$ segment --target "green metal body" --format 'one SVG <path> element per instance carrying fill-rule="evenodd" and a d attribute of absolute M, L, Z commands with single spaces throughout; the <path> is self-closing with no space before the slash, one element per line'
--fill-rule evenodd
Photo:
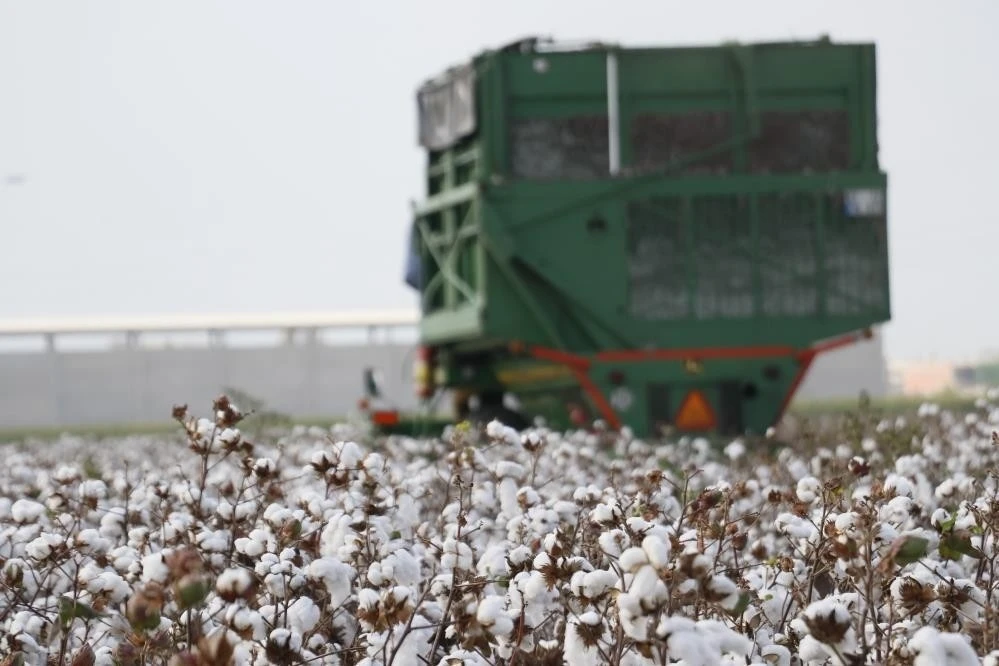
<path fill-rule="evenodd" d="M 482 53 L 466 65 L 423 87 L 419 93 L 421 141 L 427 152 L 427 199 L 415 207 L 415 252 L 422 266 L 420 343 L 435 350 L 439 386 L 515 393 L 529 416 L 542 415 L 554 426 L 568 425 L 568 404 L 577 402 L 590 414 L 608 414 L 608 402 L 621 423 L 642 435 L 672 421 L 679 401 L 690 387 L 703 386 L 717 419 L 716 432 L 760 432 L 775 423 L 811 359 L 810 348 L 818 342 L 890 320 L 885 176 L 877 161 L 875 46 L 824 42 L 630 49 L 601 46 L 559 51 L 528 44 Z M 660 350 L 655 358 L 637 358 L 637 350 Z"/>

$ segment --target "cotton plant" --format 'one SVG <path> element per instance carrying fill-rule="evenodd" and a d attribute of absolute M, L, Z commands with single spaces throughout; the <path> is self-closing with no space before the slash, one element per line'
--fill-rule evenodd
<path fill-rule="evenodd" d="M 204 418 L 177 407 L 178 435 L 97 440 L 71 436 L 10 447 L 0 474 L 0 646 L 9 664 L 323 664 L 378 666 L 393 664 L 721 664 L 996 663 L 999 659 L 995 547 L 999 516 L 999 407 L 995 393 L 964 414 L 929 405 L 906 418 L 856 420 L 774 451 L 747 437 L 714 447 L 701 437 L 649 442 L 597 425 L 589 431 L 558 432 L 539 427 L 519 432 L 495 422 L 480 430 L 457 426 L 438 439 L 375 438 L 351 426 L 292 428 L 271 440 L 247 441 L 239 408 L 222 396 Z"/>

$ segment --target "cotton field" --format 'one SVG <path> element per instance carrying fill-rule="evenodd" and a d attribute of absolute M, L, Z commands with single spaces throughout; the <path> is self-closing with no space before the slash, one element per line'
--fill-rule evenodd
<path fill-rule="evenodd" d="M 657 445 L 605 432 L 515 432 L 494 422 L 484 432 L 457 426 L 439 440 L 375 439 L 356 426 L 296 429 L 276 438 L 247 442 L 238 408 L 222 397 L 202 415 L 179 407 L 177 436 L 10 443 L 0 470 L 0 651 L 6 664 L 139 665 L 308 664 L 375 665 L 806 664 L 999 664 L 996 563 L 999 395 L 968 414 L 955 414 L 927 406 L 907 419 L 852 418 L 830 431 L 800 430 L 792 442 L 678 440 Z"/>

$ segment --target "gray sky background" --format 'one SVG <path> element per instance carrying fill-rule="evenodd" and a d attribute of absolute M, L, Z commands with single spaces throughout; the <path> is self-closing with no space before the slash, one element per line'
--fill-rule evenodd
<path fill-rule="evenodd" d="M 999 173 L 999 49 L 995 40 L 999 3 L 995 0 L 943 2 L 891 1 L 658 2 L 573 0 L 483 2 L 178 0 L 168 2 L 0 0 L 0 313 L 0 319 L 21 316 L 359 309 L 412 306 L 416 299 L 401 280 L 410 200 L 421 196 L 423 159 L 415 141 L 414 88 L 425 78 L 482 50 L 531 34 L 649 44 L 816 37 L 827 32 L 834 40 L 873 40 L 878 43 L 881 159 L 890 179 L 889 205 L 894 322 L 885 330 L 889 357 L 955 357 L 998 348 L 999 308 L 992 300 L 999 235 L 994 191 Z"/>

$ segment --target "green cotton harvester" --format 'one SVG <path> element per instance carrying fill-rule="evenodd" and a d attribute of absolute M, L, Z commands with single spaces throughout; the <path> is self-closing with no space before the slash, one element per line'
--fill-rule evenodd
<path fill-rule="evenodd" d="M 519 428 L 540 415 L 549 427 L 568 428 L 602 419 L 611 429 L 626 426 L 643 438 L 670 428 L 675 432 L 720 435 L 759 434 L 778 422 L 816 355 L 870 335 L 871 327 L 890 319 L 885 175 L 878 163 L 875 46 L 828 41 L 720 45 L 704 47 L 628 48 L 601 44 L 566 46 L 531 38 L 478 56 L 426 83 L 417 91 L 419 140 L 426 154 L 426 199 L 415 206 L 407 282 L 420 292 L 422 307 L 416 389 L 423 400 L 452 395 L 456 418 L 498 419 Z"/>

